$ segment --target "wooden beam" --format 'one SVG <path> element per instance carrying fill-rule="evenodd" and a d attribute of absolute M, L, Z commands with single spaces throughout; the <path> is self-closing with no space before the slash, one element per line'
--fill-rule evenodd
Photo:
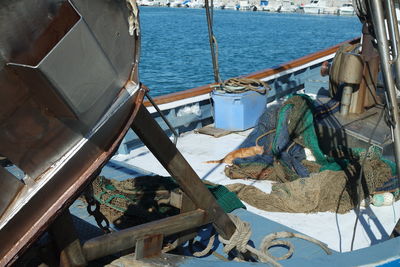
<path fill-rule="evenodd" d="M 147 236 L 161 234 L 159 235 L 167 236 L 184 231 L 185 230 L 197 227 L 208 223 L 205 212 L 205 211 L 198 209 L 197 210 L 169 217 L 159 220 L 114 232 L 97 237 L 86 241 L 83 245 L 83 249 L 86 259 L 89 261 L 96 259 L 135 247 L 137 239 L 143 239 Z"/>
<path fill-rule="evenodd" d="M 213 196 L 200 179 L 193 169 L 153 118 L 146 108 L 142 105 L 131 127 L 137 135 L 158 160 L 176 181 L 184 193 L 192 200 L 196 207 L 205 210 L 213 223 L 219 234 L 225 239 L 229 239 L 236 229 L 234 224 L 228 216 L 218 204 Z"/>

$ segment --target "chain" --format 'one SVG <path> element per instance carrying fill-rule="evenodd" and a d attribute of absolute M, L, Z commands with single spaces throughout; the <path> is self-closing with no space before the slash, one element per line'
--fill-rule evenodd
<path fill-rule="evenodd" d="M 87 211 L 90 215 L 94 217 L 99 228 L 105 233 L 109 233 L 111 232 L 110 228 L 110 224 L 106 217 L 101 213 L 100 208 L 100 203 L 95 199 L 91 193 L 91 190 L 87 189 L 84 194 L 86 202 L 87 202 Z"/>

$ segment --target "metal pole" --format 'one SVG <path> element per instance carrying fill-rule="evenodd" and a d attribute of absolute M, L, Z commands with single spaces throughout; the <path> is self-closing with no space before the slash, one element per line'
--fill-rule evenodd
<path fill-rule="evenodd" d="M 389 32 L 390 40 L 390 44 L 392 53 L 392 57 L 391 64 L 392 64 L 397 61 L 398 61 L 398 42 L 399 36 L 397 22 L 396 14 L 395 13 L 393 0 L 386 0 L 385 3 L 385 9 L 388 28 Z"/>
<path fill-rule="evenodd" d="M 176 145 L 177 144 L 177 140 L 179 135 L 178 134 L 174 128 L 168 120 L 163 113 L 159 108 L 158 105 L 157 105 L 149 94 L 147 90 L 145 94 L 145 95 L 149 101 L 159 114 L 163 120 L 167 125 L 169 129 L 170 129 L 174 136 L 174 141 L 172 142 Z"/>
<path fill-rule="evenodd" d="M 213 66 L 214 74 L 214 78 L 216 83 L 220 83 L 219 69 L 218 62 L 215 45 L 216 41 L 215 36 L 214 36 L 212 27 L 213 21 L 213 13 L 210 12 L 210 8 L 209 1 L 205 0 L 205 5 L 207 21 L 208 29 L 209 41 L 211 52 Z"/>
<path fill-rule="evenodd" d="M 381 59 L 381 63 L 383 78 L 389 102 L 388 108 L 393 118 L 392 130 L 394 142 L 394 147 L 397 170 L 398 175 L 400 175 L 400 166 L 399 162 L 400 158 L 400 140 L 399 117 L 395 88 L 393 76 L 391 71 L 389 49 L 388 45 L 388 41 L 386 37 L 386 30 L 384 22 L 384 14 L 382 5 L 380 0 L 371 0 L 370 2 L 371 6 L 373 23 L 374 28 L 378 45 L 378 49 Z"/>
<path fill-rule="evenodd" d="M 353 89 L 351 85 L 346 84 L 343 89 L 341 101 L 340 111 L 340 115 L 344 116 L 348 115 L 351 102 L 352 92 L 353 94 Z"/>
<path fill-rule="evenodd" d="M 391 41 L 393 56 L 394 54 L 392 61 L 393 61 L 396 79 L 396 84 L 397 90 L 400 90 L 400 70 L 399 49 L 399 39 L 400 41 L 399 33 L 397 17 L 393 0 L 386 0 L 386 8 L 388 15 L 388 25 L 391 32 Z"/>

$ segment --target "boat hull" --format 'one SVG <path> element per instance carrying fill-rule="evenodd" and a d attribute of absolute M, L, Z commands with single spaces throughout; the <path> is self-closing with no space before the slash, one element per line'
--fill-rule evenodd
<path fill-rule="evenodd" d="M 67 1 L 48 0 L 44 1 L 25 0 L 7 1 L 0 3 L 0 44 L 0 154 L 8 159 L 22 176 L 14 178 L 13 183 L 22 185 L 14 196 L 0 199 L 0 237 L 2 241 L 0 252 L 0 266 L 9 263 L 31 244 L 90 181 L 94 174 L 108 159 L 117 147 L 133 118 L 136 104 L 141 98 L 137 70 L 140 41 L 139 29 L 135 23 L 138 19 L 127 6 L 125 1 L 90 0 L 86 1 L 75 0 Z M 131 25 L 127 22 L 129 17 L 133 18 Z M 0 181 L 5 191 L 4 182 Z"/>

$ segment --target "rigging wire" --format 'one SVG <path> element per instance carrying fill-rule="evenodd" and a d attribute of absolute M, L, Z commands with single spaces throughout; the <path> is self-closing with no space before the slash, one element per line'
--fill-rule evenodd
<path fill-rule="evenodd" d="M 216 83 L 220 84 L 221 80 L 219 72 L 218 57 L 218 46 L 216 38 L 213 32 L 213 13 L 214 15 L 213 8 L 213 0 L 211 0 L 211 8 L 210 5 L 209 0 L 205 0 L 205 5 L 207 21 L 208 29 L 209 42 L 210 46 L 212 59 L 214 75 L 214 79 Z"/>
<path fill-rule="evenodd" d="M 223 91 L 230 93 L 239 93 L 251 90 L 256 91 L 262 94 L 267 94 L 265 93 L 272 88 L 265 82 L 257 79 L 241 78 L 233 78 L 223 82 L 222 81 L 220 76 L 218 58 L 218 43 L 213 31 L 213 21 L 214 17 L 213 0 L 211 0 L 211 6 L 209 0 L 205 0 L 205 5 L 207 21 L 208 29 L 209 42 L 212 59 L 213 68 L 214 74 L 214 80 L 217 85 L 213 86 L 215 89 Z"/>
<path fill-rule="evenodd" d="M 352 237 L 351 242 L 351 246 L 350 251 L 353 251 L 353 249 L 355 238 L 356 231 L 359 219 L 360 213 L 360 204 L 362 200 L 361 193 L 362 187 L 361 182 L 364 171 L 364 167 L 367 157 L 369 151 L 373 145 L 372 144 L 372 139 L 379 124 L 382 119 L 384 114 L 387 107 L 385 104 L 383 108 L 381 111 L 378 119 L 377 122 L 374 127 L 369 138 L 368 143 L 369 146 L 365 153 L 365 154 L 360 167 L 360 172 L 358 177 L 356 181 L 356 194 L 358 197 L 357 203 L 355 211 L 356 215 L 356 219 L 354 224 Z"/>

